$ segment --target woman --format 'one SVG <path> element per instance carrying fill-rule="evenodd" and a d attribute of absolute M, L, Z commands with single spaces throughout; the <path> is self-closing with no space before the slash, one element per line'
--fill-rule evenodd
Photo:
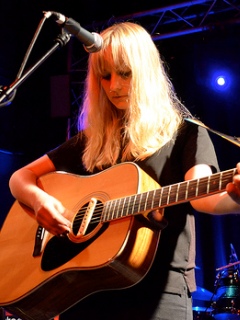
<path fill-rule="evenodd" d="M 98 173 L 117 164 L 130 161 L 135 163 L 162 186 L 207 176 L 219 170 L 213 146 L 205 130 L 183 119 L 192 116 L 178 99 L 166 74 L 158 51 L 149 34 L 140 25 L 129 22 L 124 22 L 111 26 L 102 32 L 103 46 L 99 52 L 90 55 L 83 102 L 79 118 L 79 133 L 57 148 L 48 152 L 40 158 L 15 172 L 10 179 L 10 188 L 14 197 L 34 210 L 37 222 L 55 236 L 71 233 L 71 222 L 64 215 L 67 211 L 60 201 L 43 191 L 37 184 L 37 179 L 47 173 L 60 170 L 81 175 L 89 175 Z M 165 208 L 164 213 L 169 225 L 161 232 L 159 247 L 152 267 L 142 281 L 134 286 L 125 290 L 97 293 L 81 301 L 77 307 L 71 309 L 61 316 L 64 319 L 145 319 L 175 319 L 188 320 L 192 319 L 191 293 L 196 289 L 194 274 L 195 244 L 194 215 L 192 209 L 213 214 L 240 213 L 240 175 L 236 175 L 233 183 L 228 184 L 227 189 L 229 193 L 225 192 L 178 205 Z M 156 221 L 161 220 L 161 212 L 154 210 L 153 215 Z M 240 164 L 237 170 L 240 174 Z"/>

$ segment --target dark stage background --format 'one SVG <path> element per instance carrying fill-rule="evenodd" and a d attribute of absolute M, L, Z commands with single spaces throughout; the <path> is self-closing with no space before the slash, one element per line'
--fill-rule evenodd
<path fill-rule="evenodd" d="M 67 45 L 55 52 L 18 88 L 16 96 L 11 104 L 0 109 L 0 223 L 2 224 L 14 200 L 10 194 L 8 187 L 8 179 L 13 171 L 61 143 L 75 132 L 74 118 L 77 112 L 77 106 L 81 98 L 82 81 L 84 77 L 88 55 L 77 40 L 72 38 Z M 155 41 L 168 67 L 169 73 L 178 94 L 193 114 L 199 117 L 201 121 L 211 128 L 234 137 L 240 137 L 240 28 L 239 24 L 240 14 L 240 1 L 232 1 L 234 12 L 230 24 L 221 24 L 222 19 L 215 21 L 215 27 L 204 29 L 200 32 L 166 37 Z M 99 31 L 116 18 L 136 12 L 142 12 L 159 7 L 159 1 L 148 1 L 144 4 L 134 1 L 109 3 L 105 1 L 96 0 L 88 2 L 64 1 L 0 0 L 0 85 L 7 86 L 13 82 L 20 67 L 25 53 L 43 16 L 42 10 L 50 10 L 57 11 L 73 18 L 90 31 Z M 196 213 L 197 243 L 197 264 L 196 273 L 198 286 L 213 292 L 217 274 L 216 269 L 229 263 L 232 245 L 240 258 L 240 216 L 234 215 L 217 217 Z M 28 62 L 27 69 L 37 61 L 52 47 L 59 32 L 58 26 L 52 21 L 47 20 L 44 25 Z M 239 147 L 210 132 L 216 149 L 221 170 L 232 169 L 240 159 Z M 214 76 L 227 74 L 230 80 L 225 91 L 215 87 Z M 172 31 L 170 23 L 163 26 L 165 33 Z M 161 8 L 175 2 L 161 1 Z M 150 16 L 145 27 L 151 23 Z M 137 17 L 131 20 L 139 21 Z M 141 24 L 145 26 L 144 20 Z"/>

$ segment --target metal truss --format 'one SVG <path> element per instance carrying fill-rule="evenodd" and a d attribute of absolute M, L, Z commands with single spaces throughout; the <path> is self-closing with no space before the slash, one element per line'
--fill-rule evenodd
<path fill-rule="evenodd" d="M 150 33 L 155 41 L 178 36 L 209 30 L 219 25 L 240 23 L 240 0 L 235 1 L 233 0 L 229 1 L 225 0 L 193 0 L 150 10 L 136 13 L 119 18 L 122 19 L 133 19 L 139 21 Z"/>
<path fill-rule="evenodd" d="M 183 2 L 136 13 L 118 17 L 113 17 L 107 21 L 94 22 L 91 26 L 86 26 L 91 30 L 101 30 L 105 26 L 118 21 L 124 21 L 128 20 L 138 22 L 148 30 L 154 41 L 158 41 L 162 40 L 186 35 L 196 33 L 212 31 L 227 25 L 240 24 L 240 0 L 193 0 L 191 1 Z M 81 85 L 81 76 L 85 74 L 87 55 L 81 52 L 81 58 L 77 57 L 77 51 L 79 51 L 79 42 L 77 43 L 73 38 L 70 61 L 71 61 L 69 73 L 70 73 L 71 81 L 72 103 L 77 105 L 81 96 L 80 83 Z M 74 41 L 78 49 L 74 51 Z"/>

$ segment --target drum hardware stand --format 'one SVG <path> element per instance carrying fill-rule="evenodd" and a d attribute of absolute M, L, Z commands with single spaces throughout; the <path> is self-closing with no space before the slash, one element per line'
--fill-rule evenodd
<path fill-rule="evenodd" d="M 212 305 L 214 309 L 214 319 L 230 319 L 234 320 L 235 319 L 239 319 L 240 313 L 240 290 L 239 271 L 239 267 L 240 261 L 233 261 L 238 259 L 235 250 L 232 244 L 230 244 L 231 248 L 230 262 L 229 264 L 216 269 L 216 271 L 219 271 L 216 277 L 215 285 L 215 290 L 214 295 L 215 293 L 216 298 Z"/>

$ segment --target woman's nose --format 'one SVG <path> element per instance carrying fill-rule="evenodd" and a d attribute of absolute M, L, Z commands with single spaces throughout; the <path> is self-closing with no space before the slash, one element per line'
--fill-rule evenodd
<path fill-rule="evenodd" d="M 121 79 L 119 75 L 115 74 L 114 74 L 111 76 L 110 91 L 117 91 L 121 89 Z"/>

